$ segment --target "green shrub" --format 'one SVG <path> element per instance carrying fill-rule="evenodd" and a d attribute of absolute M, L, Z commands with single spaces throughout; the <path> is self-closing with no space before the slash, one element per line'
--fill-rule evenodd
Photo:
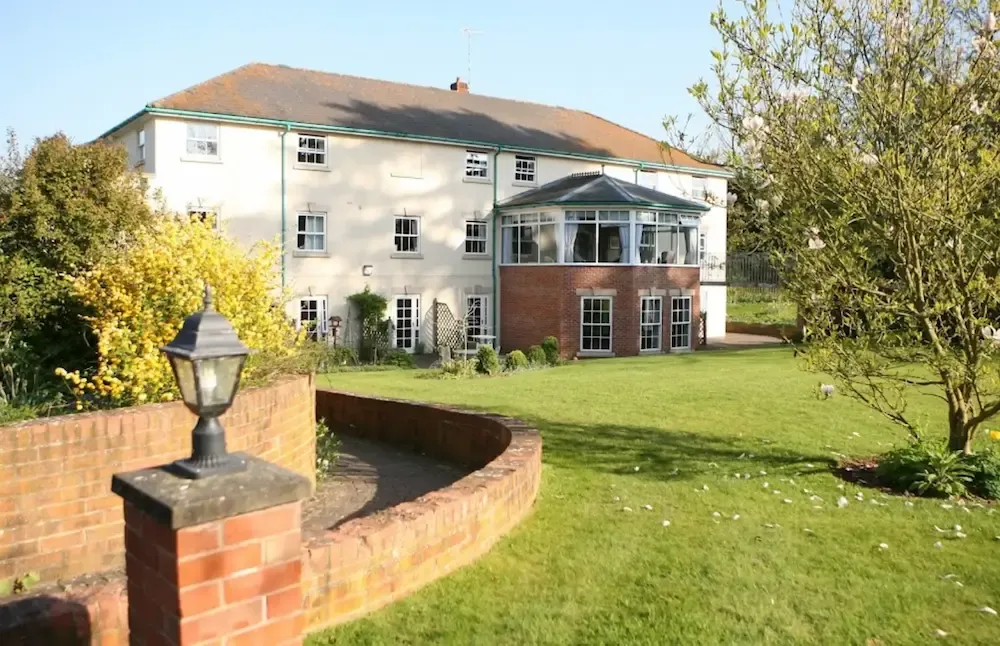
<path fill-rule="evenodd" d="M 316 425 L 316 476 L 321 479 L 330 475 L 339 457 L 339 451 L 341 443 L 339 439 L 329 428 L 325 422 L 325 419 L 320 419 Z"/>
<path fill-rule="evenodd" d="M 876 473 L 880 481 L 889 486 L 921 495 L 950 497 L 967 496 L 969 484 L 973 482 L 975 472 L 969 460 L 960 452 L 951 452 L 944 441 L 918 441 L 890 451 L 880 457 Z"/>
<path fill-rule="evenodd" d="M 546 362 L 550 365 L 556 365 L 559 361 L 560 357 L 559 352 L 559 346 L 558 339 L 553 336 L 548 336 L 542 342 L 541 347 L 545 354 Z"/>
<path fill-rule="evenodd" d="M 476 375 L 476 363 L 470 360 L 464 359 L 453 359 L 442 362 L 441 367 L 441 376 L 445 378 L 469 378 Z"/>
<path fill-rule="evenodd" d="M 506 369 L 511 372 L 524 369 L 529 367 L 529 360 L 521 350 L 515 350 L 507 355 L 506 362 Z"/>
<path fill-rule="evenodd" d="M 384 365 L 392 365 L 397 367 L 410 369 L 415 368 L 415 362 L 413 356 L 401 349 L 394 349 L 389 351 L 381 356 L 379 362 Z"/>
<path fill-rule="evenodd" d="M 337 346 L 339 347 L 329 347 L 324 356 L 323 368 L 338 366 L 353 366 L 359 364 L 359 358 L 357 353 L 352 347 Z"/>
<path fill-rule="evenodd" d="M 974 472 L 973 481 L 967 486 L 972 494 L 991 500 L 1000 500 L 1000 452 L 992 448 L 988 448 L 967 458 Z"/>
<path fill-rule="evenodd" d="M 495 349 L 491 346 L 487 345 L 483 345 L 478 348 L 476 359 L 476 369 L 480 374 L 494 375 L 500 372 L 500 364 L 498 356 Z"/>
<path fill-rule="evenodd" d="M 528 359 L 531 364 L 537 366 L 541 366 L 548 363 L 545 351 L 539 345 L 534 345 L 529 348 L 527 356 Z"/>
<path fill-rule="evenodd" d="M 389 353 L 389 335 L 390 321 L 385 315 L 388 305 L 388 298 L 372 291 L 367 284 L 363 291 L 351 295 L 347 297 L 348 302 L 358 310 L 362 328 L 361 332 L 360 355 L 361 360 L 368 362 L 381 361 L 384 355 Z"/>

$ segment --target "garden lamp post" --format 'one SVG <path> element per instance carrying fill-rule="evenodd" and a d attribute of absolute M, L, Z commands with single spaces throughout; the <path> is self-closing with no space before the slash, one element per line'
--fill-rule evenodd
<path fill-rule="evenodd" d="M 231 406 L 239 384 L 243 365 L 250 351 L 239 339 L 230 322 L 214 309 L 211 290 L 206 284 L 203 310 L 189 316 L 174 339 L 161 349 L 170 362 L 184 403 L 199 418 L 192 432 L 192 457 L 173 462 L 172 468 L 181 476 L 194 479 L 246 470 L 246 461 L 241 455 L 227 453 L 224 430 L 217 419 Z"/>

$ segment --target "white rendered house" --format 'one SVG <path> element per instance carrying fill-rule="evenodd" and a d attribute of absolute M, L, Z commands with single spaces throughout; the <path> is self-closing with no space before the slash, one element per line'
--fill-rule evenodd
<path fill-rule="evenodd" d="M 248 244 L 267 238 L 283 244 L 281 279 L 295 295 L 287 315 L 327 332 L 331 317 L 350 318 L 347 296 L 368 287 L 390 298 L 394 345 L 411 350 L 449 343 L 457 321 L 470 338 L 497 340 L 504 351 L 539 343 L 544 335 L 559 336 L 565 355 L 633 354 L 695 348 L 702 312 L 708 339 L 725 336 L 725 272 L 718 266 L 726 251 L 727 170 L 662 146 L 658 141 L 585 112 L 472 94 L 460 80 L 446 90 L 252 63 L 152 103 L 107 132 L 104 138 L 124 144 L 133 163 L 142 169 L 173 211 L 213 215 L 222 231 Z"/>

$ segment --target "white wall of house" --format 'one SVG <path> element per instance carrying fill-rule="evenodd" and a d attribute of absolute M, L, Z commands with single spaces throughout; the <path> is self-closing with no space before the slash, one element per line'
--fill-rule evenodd
<path fill-rule="evenodd" d="M 464 312 L 466 295 L 492 293 L 493 222 L 489 219 L 494 197 L 492 178 L 496 170 L 498 201 L 571 173 L 602 170 L 600 162 L 536 156 L 536 182 L 532 185 L 514 182 L 515 154 L 502 151 L 493 170 L 493 152 L 489 152 L 490 180 L 481 182 L 465 179 L 465 147 L 333 134 L 326 133 L 327 160 L 324 168 L 305 167 L 297 163 L 297 131 L 285 136 L 286 249 L 286 284 L 294 297 L 325 297 L 329 315 L 348 316 L 347 296 L 368 287 L 387 296 L 418 295 L 420 299 L 422 339 L 429 347 L 432 340 L 431 313 L 434 298 L 445 303 L 457 317 Z M 218 124 L 218 156 L 187 154 L 187 122 L 158 116 L 145 122 L 147 154 L 145 171 L 151 174 L 151 187 L 160 189 L 168 210 L 204 209 L 216 212 L 221 229 L 247 245 L 260 240 L 279 240 L 281 231 L 281 135 L 278 129 L 236 124 Z M 325 214 L 325 250 L 296 252 L 298 214 Z M 419 222 L 419 252 L 405 257 L 396 253 L 394 241 L 395 216 L 415 217 Z M 708 250 L 725 253 L 725 208 L 716 207 L 702 219 Z M 488 254 L 481 256 L 465 254 L 466 220 L 488 221 Z M 690 193 L 690 177 L 680 173 L 656 172 L 655 189 L 679 195 Z M 633 182 L 637 174 L 632 167 L 604 164 L 606 174 Z M 135 156 L 136 127 L 131 124 L 116 135 Z M 725 196 L 725 179 L 707 179 L 710 193 Z M 721 321 L 724 335 L 725 300 L 723 291 L 721 311 L 708 318 Z M 294 298 L 288 307 L 288 315 L 298 319 L 300 304 Z M 652 183 L 652 173 L 643 179 Z"/>

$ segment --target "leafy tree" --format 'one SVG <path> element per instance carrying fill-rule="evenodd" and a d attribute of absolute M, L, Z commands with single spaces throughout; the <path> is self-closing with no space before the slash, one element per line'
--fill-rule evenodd
<path fill-rule="evenodd" d="M 8 155 L 0 161 L 0 275 L 5 276 L 0 286 L 0 326 L 27 340 L 45 358 L 56 362 L 58 357 L 92 356 L 78 303 L 73 299 L 64 276 L 83 271 L 126 243 L 135 232 L 152 221 L 153 215 L 146 201 L 146 180 L 130 169 L 124 148 L 98 143 L 74 146 L 63 133 L 36 141 L 26 157 L 22 158 L 13 132 L 8 133 Z"/>
<path fill-rule="evenodd" d="M 850 394 L 917 434 L 918 422 L 906 409 L 907 397 L 915 391 L 942 398 L 948 411 L 949 449 L 969 453 L 975 431 L 1000 410 L 1000 346 L 992 337 L 1000 307 L 1000 149 L 996 117 L 1000 102 L 1000 58 L 995 41 L 997 23 L 987 0 L 795 0 L 786 16 L 766 0 L 739 0 L 740 16 L 733 18 L 721 6 L 711 17 L 723 43 L 714 53 L 714 83 L 699 82 L 690 90 L 715 123 L 737 141 L 742 171 L 766 179 L 781 203 L 781 218 L 774 223 L 781 240 L 786 289 L 796 301 L 813 341 L 805 351 L 810 367 L 833 374 Z"/>

